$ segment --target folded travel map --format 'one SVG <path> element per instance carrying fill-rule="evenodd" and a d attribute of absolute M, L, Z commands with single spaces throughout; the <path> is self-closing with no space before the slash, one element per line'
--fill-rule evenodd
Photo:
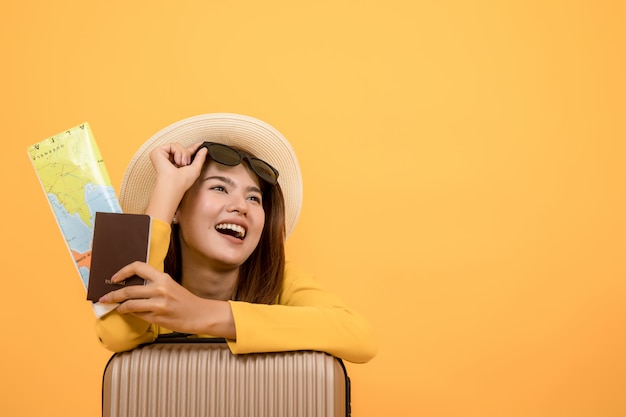
<path fill-rule="evenodd" d="M 50 205 L 55 219 L 60 229 L 83 286 L 87 292 L 91 260 L 91 252 L 96 212 L 122 213 L 121 207 L 89 124 L 86 122 L 34 144 L 28 147 L 28 154 Z M 112 310 L 116 306 L 93 303 L 94 311 L 98 318 Z"/>

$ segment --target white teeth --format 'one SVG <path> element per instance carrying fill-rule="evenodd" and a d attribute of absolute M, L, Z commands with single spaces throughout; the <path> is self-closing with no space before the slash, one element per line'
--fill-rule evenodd
<path fill-rule="evenodd" d="M 239 225 L 227 223 L 223 223 L 225 224 L 218 224 L 215 229 L 222 230 L 231 230 L 235 232 L 236 234 L 235 236 L 242 239 L 246 236 L 246 232 L 245 228 Z"/>

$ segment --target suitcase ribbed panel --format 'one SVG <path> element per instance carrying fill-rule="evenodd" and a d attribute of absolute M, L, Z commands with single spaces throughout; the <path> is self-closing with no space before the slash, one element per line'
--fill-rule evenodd
<path fill-rule="evenodd" d="M 308 417 L 345 416 L 350 412 L 346 409 L 348 398 L 345 370 L 339 360 L 325 353 L 308 351 L 239 355 L 232 355 L 225 343 L 168 343 L 150 345 L 127 352 L 114 355 L 105 370 L 103 384 L 103 417 L 240 417 L 244 416 L 273 417 Z"/>

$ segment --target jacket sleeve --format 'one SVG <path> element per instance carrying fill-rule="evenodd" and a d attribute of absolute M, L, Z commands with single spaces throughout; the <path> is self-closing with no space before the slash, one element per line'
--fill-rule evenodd
<path fill-rule="evenodd" d="M 152 342 L 158 336 L 159 330 L 158 326 L 149 323 L 143 320 L 129 314 L 121 314 L 115 310 L 96 320 L 95 326 L 97 335 L 104 347 L 114 352 L 119 352 L 129 350 L 134 348 L 141 344 Z M 153 219 L 151 227 L 151 237 L 148 263 L 161 271 L 163 270 L 163 262 L 167 253 L 171 231 L 170 225 L 157 219 Z"/>
<path fill-rule="evenodd" d="M 354 363 L 364 363 L 376 356 L 377 346 L 373 330 L 365 319 L 347 306 L 335 295 L 327 291 L 312 277 L 288 263 L 285 272 L 285 281 L 277 305 L 265 305 L 234 301 L 230 301 L 236 328 L 237 339 L 227 341 L 233 353 L 269 352 L 299 350 L 315 350 L 322 351 Z"/>

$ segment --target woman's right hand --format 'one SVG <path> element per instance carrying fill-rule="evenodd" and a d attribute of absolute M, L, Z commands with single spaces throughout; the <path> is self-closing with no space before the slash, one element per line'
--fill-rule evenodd
<path fill-rule="evenodd" d="M 156 171 L 157 176 L 157 180 L 165 178 L 171 180 L 172 184 L 176 183 L 186 191 L 192 185 L 199 175 L 206 155 L 206 151 L 200 151 L 192 163 L 191 158 L 201 144 L 195 144 L 188 148 L 183 147 L 180 143 L 170 143 L 154 148 L 150 154 L 150 159 Z"/>
<path fill-rule="evenodd" d="M 184 194 L 194 183 L 200 174 L 207 155 L 206 147 L 199 150 L 195 156 L 192 163 L 191 157 L 202 144 L 198 143 L 187 148 L 178 143 L 170 143 L 154 148 L 149 155 L 156 172 L 156 179 L 155 184 L 146 213 L 165 222 L 170 223 L 175 212 Z"/>

